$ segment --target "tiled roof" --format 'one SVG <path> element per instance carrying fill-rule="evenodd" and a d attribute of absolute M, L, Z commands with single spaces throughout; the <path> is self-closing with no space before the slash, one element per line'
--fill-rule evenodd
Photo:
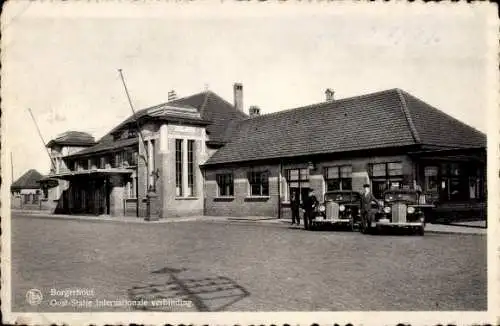
<path fill-rule="evenodd" d="M 224 142 L 226 130 L 229 124 L 233 121 L 239 121 L 248 117 L 246 114 L 234 108 L 234 106 L 216 94 L 210 91 L 207 91 L 184 98 L 175 100 L 168 103 L 177 105 L 179 104 L 190 105 L 199 109 L 202 119 L 212 122 L 207 127 L 207 133 L 210 140 L 216 142 Z"/>
<path fill-rule="evenodd" d="M 101 140 L 97 145 L 81 150 L 74 154 L 68 156 L 68 157 L 83 156 L 107 151 L 111 151 L 117 149 L 126 147 L 138 144 L 138 137 L 126 139 L 122 139 L 114 141 L 109 137 Z"/>
<path fill-rule="evenodd" d="M 216 94 L 210 91 L 206 91 L 158 105 L 140 110 L 136 112 L 136 119 L 151 118 L 153 119 L 164 118 L 161 112 L 162 108 L 168 107 L 193 108 L 199 112 L 201 119 L 192 117 L 188 120 L 203 124 L 208 124 L 206 128 L 209 140 L 215 142 L 224 142 L 228 125 L 235 121 L 239 121 L 248 117 L 246 114 L 237 110 L 229 103 Z M 109 133 L 99 140 L 98 144 L 94 146 L 75 153 L 73 156 L 85 155 L 102 151 L 107 150 L 102 143 L 109 144 L 113 143 L 111 134 L 126 125 L 135 121 L 134 116 L 130 116 Z M 179 119 L 184 119 L 172 115 L 172 117 Z M 119 143 L 114 146 L 125 146 Z"/>
<path fill-rule="evenodd" d="M 212 156 L 205 165 L 235 162 L 239 162 L 295 156 L 320 154 L 424 144 L 455 147 L 486 146 L 486 135 L 447 115 L 401 90 L 393 89 L 370 94 L 327 102 L 246 119 L 231 127 L 234 131 L 229 142 Z"/>
<path fill-rule="evenodd" d="M 30 169 L 24 174 L 14 182 L 12 183 L 11 187 L 11 191 L 13 190 L 30 189 L 40 189 L 40 185 L 38 182 L 44 177 L 38 171 L 34 169 Z"/>
<path fill-rule="evenodd" d="M 419 99 L 403 91 L 400 91 L 404 99 L 406 105 L 410 111 L 412 121 L 419 136 L 420 143 L 424 145 L 431 145 L 447 147 L 458 147 L 462 148 L 475 147 L 486 147 L 486 135 L 462 122 L 433 107 Z"/>
<path fill-rule="evenodd" d="M 48 143 L 47 146 L 50 147 L 56 144 L 61 145 L 85 146 L 89 146 L 95 144 L 95 138 L 88 133 L 79 131 L 68 131 L 59 135 Z"/>

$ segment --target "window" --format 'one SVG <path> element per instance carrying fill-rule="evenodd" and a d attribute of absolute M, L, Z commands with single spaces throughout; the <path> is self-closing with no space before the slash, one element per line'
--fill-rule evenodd
<path fill-rule="evenodd" d="M 302 197 L 302 192 L 306 192 L 309 187 L 309 169 L 304 168 L 302 169 L 290 169 L 286 170 L 286 175 L 285 173 L 286 178 L 285 195 L 285 200 L 291 200 L 293 192 L 300 201 Z"/>
<path fill-rule="evenodd" d="M 470 199 L 471 194 L 471 190 L 469 186 L 470 180 L 464 174 L 463 166 L 459 164 L 455 163 L 442 163 L 440 167 L 441 171 L 441 199 L 446 200 L 455 201 L 459 201 L 466 200 Z"/>
<path fill-rule="evenodd" d="M 382 197 L 384 191 L 389 189 L 400 188 L 402 187 L 403 175 L 403 164 L 400 162 L 390 162 L 384 163 L 370 164 L 370 174 L 372 182 L 373 193 L 375 197 L 380 198 Z"/>
<path fill-rule="evenodd" d="M 115 165 L 112 167 L 114 167 L 118 168 L 122 166 L 123 162 L 123 152 L 116 152 L 114 155 L 114 161 Z"/>
<path fill-rule="evenodd" d="M 89 168 L 88 163 L 88 159 L 83 159 L 80 164 L 83 170 L 88 170 Z"/>
<path fill-rule="evenodd" d="M 425 182 L 425 191 L 428 192 L 437 192 L 438 190 L 438 167 L 436 166 L 426 166 L 424 170 Z"/>
<path fill-rule="evenodd" d="M 126 194 L 128 199 L 135 199 L 136 197 L 136 178 L 134 175 L 133 177 L 129 178 L 127 182 L 126 189 Z"/>
<path fill-rule="evenodd" d="M 156 144 L 154 139 L 150 139 L 148 143 L 148 154 L 149 174 L 149 188 L 152 188 L 154 191 L 156 188 L 156 183 L 157 179 L 155 175 L 156 166 L 155 163 L 156 154 L 156 150 L 155 146 Z"/>
<path fill-rule="evenodd" d="M 188 140 L 187 146 L 188 145 L 187 151 L 188 151 L 187 155 L 188 171 L 187 170 L 188 176 L 188 196 L 194 196 L 195 194 L 195 157 L 195 145 L 194 140 Z"/>
<path fill-rule="evenodd" d="M 248 176 L 248 178 L 250 186 L 250 196 L 269 196 L 269 188 L 268 173 L 266 172 L 250 172 Z"/>
<path fill-rule="evenodd" d="M 137 151 L 135 151 L 132 153 L 131 162 L 128 162 L 133 166 L 137 166 L 138 162 L 139 155 Z"/>
<path fill-rule="evenodd" d="M 180 197 L 183 193 L 182 185 L 183 181 L 183 153 L 182 149 L 183 141 L 182 139 L 176 139 L 175 156 L 176 163 L 175 168 L 176 166 L 176 196 Z"/>
<path fill-rule="evenodd" d="M 107 154 L 106 164 L 110 166 L 108 167 L 114 167 L 115 165 L 115 155 L 111 154 L 109 154 L 108 156 Z"/>
<path fill-rule="evenodd" d="M 223 196 L 234 196 L 234 189 L 233 174 L 231 173 L 228 173 L 224 174 L 217 174 L 216 176 L 216 180 L 218 188 L 218 196 L 222 197 Z"/>
<path fill-rule="evenodd" d="M 339 166 L 331 167 L 326 168 L 325 173 L 326 189 L 327 191 L 338 190 L 352 190 L 352 166 L 348 165 L 343 166 Z"/>
<path fill-rule="evenodd" d="M 99 162 L 99 169 L 104 169 L 105 167 L 106 161 L 105 157 L 100 157 Z"/>

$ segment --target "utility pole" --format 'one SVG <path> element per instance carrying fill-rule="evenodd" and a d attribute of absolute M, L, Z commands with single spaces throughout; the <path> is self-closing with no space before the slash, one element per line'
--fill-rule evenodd
<path fill-rule="evenodd" d="M 13 160 L 13 156 L 12 152 L 10 152 L 11 162 L 11 182 L 14 182 L 14 169 Z"/>
<path fill-rule="evenodd" d="M 37 123 L 33 114 L 30 108 L 28 108 L 28 110 L 33 120 L 39 135 L 41 139 L 45 149 L 46 149 L 48 155 L 51 162 L 52 167 L 56 172 L 56 168 L 55 163 L 50 153 L 49 149 L 48 149 L 41 133 Z"/>
<path fill-rule="evenodd" d="M 146 211 L 146 215 L 145 220 L 149 221 L 156 220 L 158 217 L 152 218 L 151 213 L 151 197 L 155 195 L 151 193 L 150 189 L 150 183 L 149 178 L 150 180 L 149 163 L 149 155 L 147 145 L 143 136 L 137 117 L 136 112 L 133 106 L 125 81 L 122 71 L 122 69 L 118 69 L 125 91 L 129 104 L 133 114 L 133 118 L 135 121 L 138 133 L 144 149 L 146 155 L 142 155 L 138 152 L 140 158 L 145 162 L 146 168 L 147 187 L 146 200 L 146 204 L 147 206 Z M 139 194 L 137 194 L 138 201 L 136 205 L 139 205 Z M 138 170 L 138 165 L 136 169 L 138 175 L 139 175 Z M 139 181 L 137 178 L 137 185 Z"/>

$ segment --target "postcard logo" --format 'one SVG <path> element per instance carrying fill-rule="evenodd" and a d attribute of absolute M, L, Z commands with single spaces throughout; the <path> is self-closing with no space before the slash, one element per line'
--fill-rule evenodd
<path fill-rule="evenodd" d="M 39 305 L 42 302 L 43 296 L 41 291 L 37 289 L 31 289 L 27 291 L 26 296 L 26 300 L 30 305 L 35 306 Z"/>

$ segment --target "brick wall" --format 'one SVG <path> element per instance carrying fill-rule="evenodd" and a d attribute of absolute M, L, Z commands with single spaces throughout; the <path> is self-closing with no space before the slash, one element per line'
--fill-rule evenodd
<path fill-rule="evenodd" d="M 278 217 L 278 208 L 279 188 L 278 183 L 279 165 L 263 165 L 259 166 L 254 166 L 255 171 L 260 170 L 269 172 L 269 197 L 249 197 L 249 185 L 247 177 L 247 173 L 253 166 L 242 166 L 234 168 L 223 168 L 205 171 L 205 215 L 240 216 L 269 216 Z M 218 187 L 216 181 L 216 175 L 220 173 L 233 173 L 234 183 L 234 198 L 220 198 L 217 196 L 218 192 Z"/>
<path fill-rule="evenodd" d="M 278 186 L 280 170 L 280 165 L 260 165 L 256 166 L 244 165 L 234 167 L 224 166 L 206 169 L 205 174 L 205 215 L 238 216 L 279 216 L 278 207 L 281 206 L 281 218 L 287 218 L 291 217 L 289 206 L 285 199 L 287 198 L 286 192 L 285 169 L 308 168 L 308 159 L 301 163 L 285 164 L 281 167 L 282 183 Z M 353 189 L 361 192 L 363 184 L 368 181 L 368 174 L 369 164 L 399 161 L 403 162 L 403 171 L 406 176 L 405 179 L 412 180 L 413 176 L 413 166 L 411 160 L 405 155 L 397 156 L 383 156 L 365 157 L 348 159 L 315 161 L 314 169 L 310 170 L 309 181 L 309 187 L 315 191 L 317 199 L 321 201 L 326 189 L 324 178 L 325 169 L 330 166 L 343 165 L 353 165 Z M 267 170 L 270 174 L 269 184 L 270 190 L 270 198 L 257 198 L 253 199 L 249 197 L 249 185 L 246 173 L 252 169 Z M 234 183 L 234 198 L 217 198 L 218 190 L 216 179 L 216 174 L 233 173 Z M 283 202 L 279 205 L 279 198 Z M 281 194 L 278 193 L 281 187 Z"/>

